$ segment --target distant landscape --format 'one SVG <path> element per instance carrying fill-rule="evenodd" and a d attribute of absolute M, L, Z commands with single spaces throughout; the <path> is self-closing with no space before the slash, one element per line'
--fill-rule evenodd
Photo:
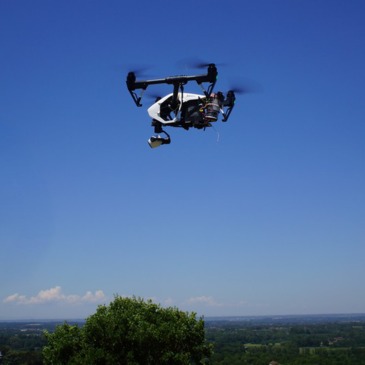
<path fill-rule="evenodd" d="M 265 364 L 273 363 L 294 365 L 299 364 L 343 365 L 350 364 L 365 365 L 365 314 L 323 314 L 319 315 L 300 315 L 228 317 L 205 317 L 206 339 L 214 345 L 214 354 L 210 364 L 223 365 L 254 364 Z M 42 348 L 47 344 L 43 335 L 45 330 L 51 332 L 59 325 L 65 322 L 80 326 L 85 322 L 81 319 L 65 320 L 58 319 L 52 320 L 29 320 L 20 321 L 0 320 L 0 361 L 2 365 L 13 364 L 22 364 L 37 365 L 42 364 Z"/>

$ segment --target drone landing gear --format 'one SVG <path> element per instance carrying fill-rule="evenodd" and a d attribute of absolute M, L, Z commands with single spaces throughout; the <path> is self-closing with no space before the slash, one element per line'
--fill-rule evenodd
<path fill-rule="evenodd" d="M 170 144 L 171 142 L 171 140 L 169 134 L 163 130 L 161 124 L 155 121 L 153 121 L 152 124 L 155 128 L 154 127 L 154 132 L 158 135 L 154 136 L 151 136 L 149 140 L 148 139 L 148 143 L 151 148 L 155 148 L 160 146 L 161 145 L 166 144 Z M 162 137 L 161 138 L 160 133 L 162 133 L 166 135 L 166 137 Z"/>

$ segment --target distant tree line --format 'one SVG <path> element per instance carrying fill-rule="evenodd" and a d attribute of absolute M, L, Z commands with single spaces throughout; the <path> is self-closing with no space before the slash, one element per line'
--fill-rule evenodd
<path fill-rule="evenodd" d="M 211 363 L 217 365 L 269 364 L 271 362 L 286 365 L 355 365 L 365 365 L 365 321 L 363 322 L 307 324 L 282 324 L 248 325 L 242 322 L 232 323 L 212 323 L 207 325 L 207 340 L 215 345 Z"/>
<path fill-rule="evenodd" d="M 184 364 L 243 365 L 267 365 L 271 364 L 290 365 L 365 365 L 365 320 L 316 323 L 289 323 L 229 321 L 215 321 L 196 318 L 195 314 L 182 312 L 175 308 L 163 308 L 151 302 L 136 298 L 126 298 L 116 297 L 110 306 L 100 306 L 95 314 L 82 323 L 47 323 L 43 323 L 42 327 L 17 323 L 0 324 L 0 364 L 5 365 L 12 364 L 16 365 L 99 364 L 105 365 L 112 364 L 134 365 L 165 364 L 173 365 Z"/>

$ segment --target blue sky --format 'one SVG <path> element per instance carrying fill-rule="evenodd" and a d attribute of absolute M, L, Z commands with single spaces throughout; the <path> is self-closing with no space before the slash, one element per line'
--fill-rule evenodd
<path fill-rule="evenodd" d="M 1 0 L 0 5 L 0 242 L 1 251 L 0 319 L 45 318 L 82 318 L 94 312 L 98 304 L 107 303 L 117 294 L 125 296 L 135 295 L 203 315 L 236 315 L 356 313 L 365 311 L 365 143 L 365 68 L 364 1 L 282 0 L 230 1 L 225 5 L 220 1 L 83 1 Z M 232 85 L 249 80 L 260 85 L 259 92 L 239 96 L 229 123 L 217 123 L 214 130 L 171 130 L 172 144 L 151 150 L 146 143 L 152 132 L 147 112 L 148 98 L 141 109 L 135 106 L 125 86 L 126 72 L 133 68 L 147 67 L 144 72 L 149 77 L 203 73 L 180 60 L 196 58 L 220 64 L 217 89 L 226 90 Z M 188 85 L 186 91 L 199 92 L 195 85 Z M 157 87 L 152 92 L 167 92 L 171 90 Z"/>

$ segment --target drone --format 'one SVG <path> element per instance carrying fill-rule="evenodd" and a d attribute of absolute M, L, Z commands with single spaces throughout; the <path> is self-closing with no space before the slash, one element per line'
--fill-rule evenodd
<path fill-rule="evenodd" d="M 236 98 L 234 90 L 230 90 L 224 95 L 221 91 L 213 92 L 217 80 L 218 72 L 215 63 L 206 64 L 207 69 L 207 73 L 202 75 L 185 76 L 187 75 L 172 76 L 164 78 L 147 80 L 137 80 L 135 72 L 132 71 L 128 73 L 126 81 L 127 87 L 137 107 L 142 107 L 141 101 L 145 91 L 151 85 L 163 84 L 172 85 L 173 92 L 163 97 L 157 97 L 154 103 L 149 107 L 147 111 L 152 120 L 152 126 L 154 129 L 154 135 L 148 141 L 149 147 L 154 148 L 166 144 L 170 144 L 171 140 L 169 135 L 163 128 L 170 127 L 182 128 L 186 130 L 193 128 L 205 130 L 207 128 L 212 127 L 214 122 L 218 121 L 219 117 L 222 116 L 222 122 L 227 122 L 234 107 Z M 188 93 L 184 91 L 184 86 L 193 80 L 201 87 L 203 94 L 198 94 Z M 136 90 L 140 90 L 139 95 Z"/>

